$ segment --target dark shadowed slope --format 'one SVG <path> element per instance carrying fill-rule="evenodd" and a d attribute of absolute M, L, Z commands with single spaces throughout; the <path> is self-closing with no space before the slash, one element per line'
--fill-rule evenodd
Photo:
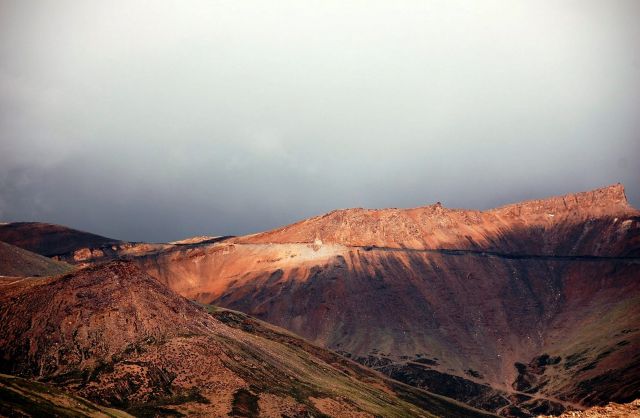
<path fill-rule="evenodd" d="M 19 417 L 24 418 L 31 417 L 35 418 L 44 417 L 58 417 L 81 418 L 85 417 L 100 418 L 132 418 L 129 414 L 118 410 L 97 405 L 82 398 L 72 395 L 60 390 L 53 386 L 13 376 L 0 374 L 0 417 Z"/>
<path fill-rule="evenodd" d="M 0 241 L 0 276 L 48 276 L 66 273 L 74 269 L 71 265 L 42 256 L 5 243 Z"/>
<path fill-rule="evenodd" d="M 119 243 L 120 241 L 90 233 L 58 225 L 34 222 L 17 222 L 11 223 L 0 224 L 0 240 L 15 246 L 49 257 L 72 253 L 79 249 L 86 248 L 97 248 Z"/>
<path fill-rule="evenodd" d="M 484 416 L 463 405 L 389 380 L 342 357 L 309 344 L 292 335 L 233 312 L 212 312 L 179 296 L 157 281 L 128 263 L 116 262 L 85 269 L 57 278 L 0 281 L 0 371 L 46 381 L 98 403 L 123 409 L 134 414 L 185 414 L 191 416 L 225 416 L 230 413 L 240 416 L 294 416 L 321 415 L 362 417 L 375 416 Z"/>
<path fill-rule="evenodd" d="M 186 249 L 224 241 L 232 237 L 226 236 L 220 236 L 216 237 L 206 236 L 193 237 L 169 243 L 152 243 L 120 241 L 86 232 L 73 229 L 65 226 L 34 222 L 0 223 L 0 240 L 35 253 L 69 263 L 81 266 L 118 259 L 128 259 L 138 257 L 142 255 L 153 254 L 178 248 Z"/>

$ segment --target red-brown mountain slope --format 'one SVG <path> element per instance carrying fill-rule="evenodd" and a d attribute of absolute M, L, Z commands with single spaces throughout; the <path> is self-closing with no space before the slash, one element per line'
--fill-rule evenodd
<path fill-rule="evenodd" d="M 290 334 L 237 313 L 226 311 L 210 311 L 179 296 L 129 263 L 114 262 L 89 268 L 58 278 L 11 280 L 0 281 L 0 371 L 46 381 L 103 405 L 118 407 L 136 415 L 241 416 L 317 416 L 321 414 L 349 417 L 399 416 L 488 416 L 453 401 L 388 380 L 338 355 L 312 345 Z"/>
<path fill-rule="evenodd" d="M 237 243 L 312 243 L 319 240 L 323 243 L 350 246 L 422 249 L 466 249 L 528 254 L 567 255 L 640 255 L 639 252 L 628 254 L 630 238 L 634 240 L 631 250 L 640 251 L 640 238 L 631 234 L 633 221 L 627 218 L 639 215 L 627 202 L 623 186 L 617 184 L 612 186 L 587 192 L 540 200 L 529 201 L 486 211 L 448 209 L 439 204 L 411 209 L 354 209 L 338 210 L 271 231 L 237 238 Z M 622 243 L 625 248 L 617 247 Z"/>
<path fill-rule="evenodd" d="M 247 312 L 373 366 L 394 378 L 511 416 L 561 411 L 565 408 L 602 403 L 610 400 L 629 401 L 640 395 L 640 372 L 640 213 L 628 205 L 621 184 L 594 191 L 518 204 L 484 212 L 445 209 L 438 205 L 415 209 L 355 210 L 337 211 L 269 232 L 227 240 L 218 244 L 169 249 L 135 259 L 144 269 L 186 297 Z"/>

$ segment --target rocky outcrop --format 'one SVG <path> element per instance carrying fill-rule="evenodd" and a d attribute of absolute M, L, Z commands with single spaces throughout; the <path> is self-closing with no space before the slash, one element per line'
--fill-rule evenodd
<path fill-rule="evenodd" d="M 310 243 L 320 239 L 323 243 L 363 247 L 426 249 L 451 249 L 489 251 L 535 255 L 639 255 L 640 242 L 638 238 L 639 213 L 628 204 L 622 184 L 588 192 L 525 202 L 487 211 L 448 209 L 439 204 L 411 209 L 354 209 L 340 210 L 271 231 L 239 238 L 234 241 L 241 243 Z M 626 248 L 619 248 L 621 242 Z"/>

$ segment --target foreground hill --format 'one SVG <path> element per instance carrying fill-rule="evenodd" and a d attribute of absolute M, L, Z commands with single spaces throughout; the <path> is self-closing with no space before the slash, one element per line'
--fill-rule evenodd
<path fill-rule="evenodd" d="M 5 243 L 0 240 L 0 276 L 48 276 L 66 273 L 74 269 L 71 265 L 42 256 Z"/>
<path fill-rule="evenodd" d="M 123 409 L 135 415 L 149 415 L 254 416 L 344 416 L 355 417 L 378 416 L 489 416 L 456 402 L 389 380 L 338 355 L 312 345 L 292 335 L 238 313 L 199 306 L 177 295 L 160 283 L 129 263 L 113 262 L 55 278 L 0 280 L 0 371 L 47 382 L 97 403 Z"/>
<path fill-rule="evenodd" d="M 337 211 L 265 233 L 229 239 L 219 243 L 185 248 L 172 248 L 135 258 L 141 267 L 187 298 L 240 310 L 287 329 L 381 371 L 394 378 L 508 416 L 524 416 L 561 411 L 614 401 L 627 402 L 640 397 L 640 212 L 628 205 L 621 184 L 594 191 L 517 204 L 485 212 L 447 209 L 438 204 L 417 209 L 351 210 Z"/>

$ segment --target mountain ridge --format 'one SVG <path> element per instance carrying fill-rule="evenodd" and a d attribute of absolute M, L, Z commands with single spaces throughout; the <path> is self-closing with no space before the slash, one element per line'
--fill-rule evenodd
<path fill-rule="evenodd" d="M 535 254 L 594 255 L 631 255 L 640 254 L 640 239 L 636 239 L 631 254 L 620 254 L 612 243 L 603 244 L 585 228 L 584 222 L 596 220 L 608 229 L 606 236 L 616 237 L 617 230 L 627 231 L 634 219 L 640 217 L 640 212 L 628 205 L 622 184 L 616 185 L 590 191 L 508 205 L 487 211 L 447 209 L 438 204 L 408 209 L 347 209 L 334 211 L 272 230 L 246 236 L 233 238 L 228 242 L 261 244 L 300 243 L 336 244 L 355 247 L 375 246 L 380 247 L 418 249 L 486 250 L 503 252 L 524 253 L 516 241 L 521 240 L 539 241 L 539 247 Z M 553 239 L 556 234 L 571 235 L 576 242 L 570 246 Z M 585 208 L 585 202 L 595 203 Z"/>

